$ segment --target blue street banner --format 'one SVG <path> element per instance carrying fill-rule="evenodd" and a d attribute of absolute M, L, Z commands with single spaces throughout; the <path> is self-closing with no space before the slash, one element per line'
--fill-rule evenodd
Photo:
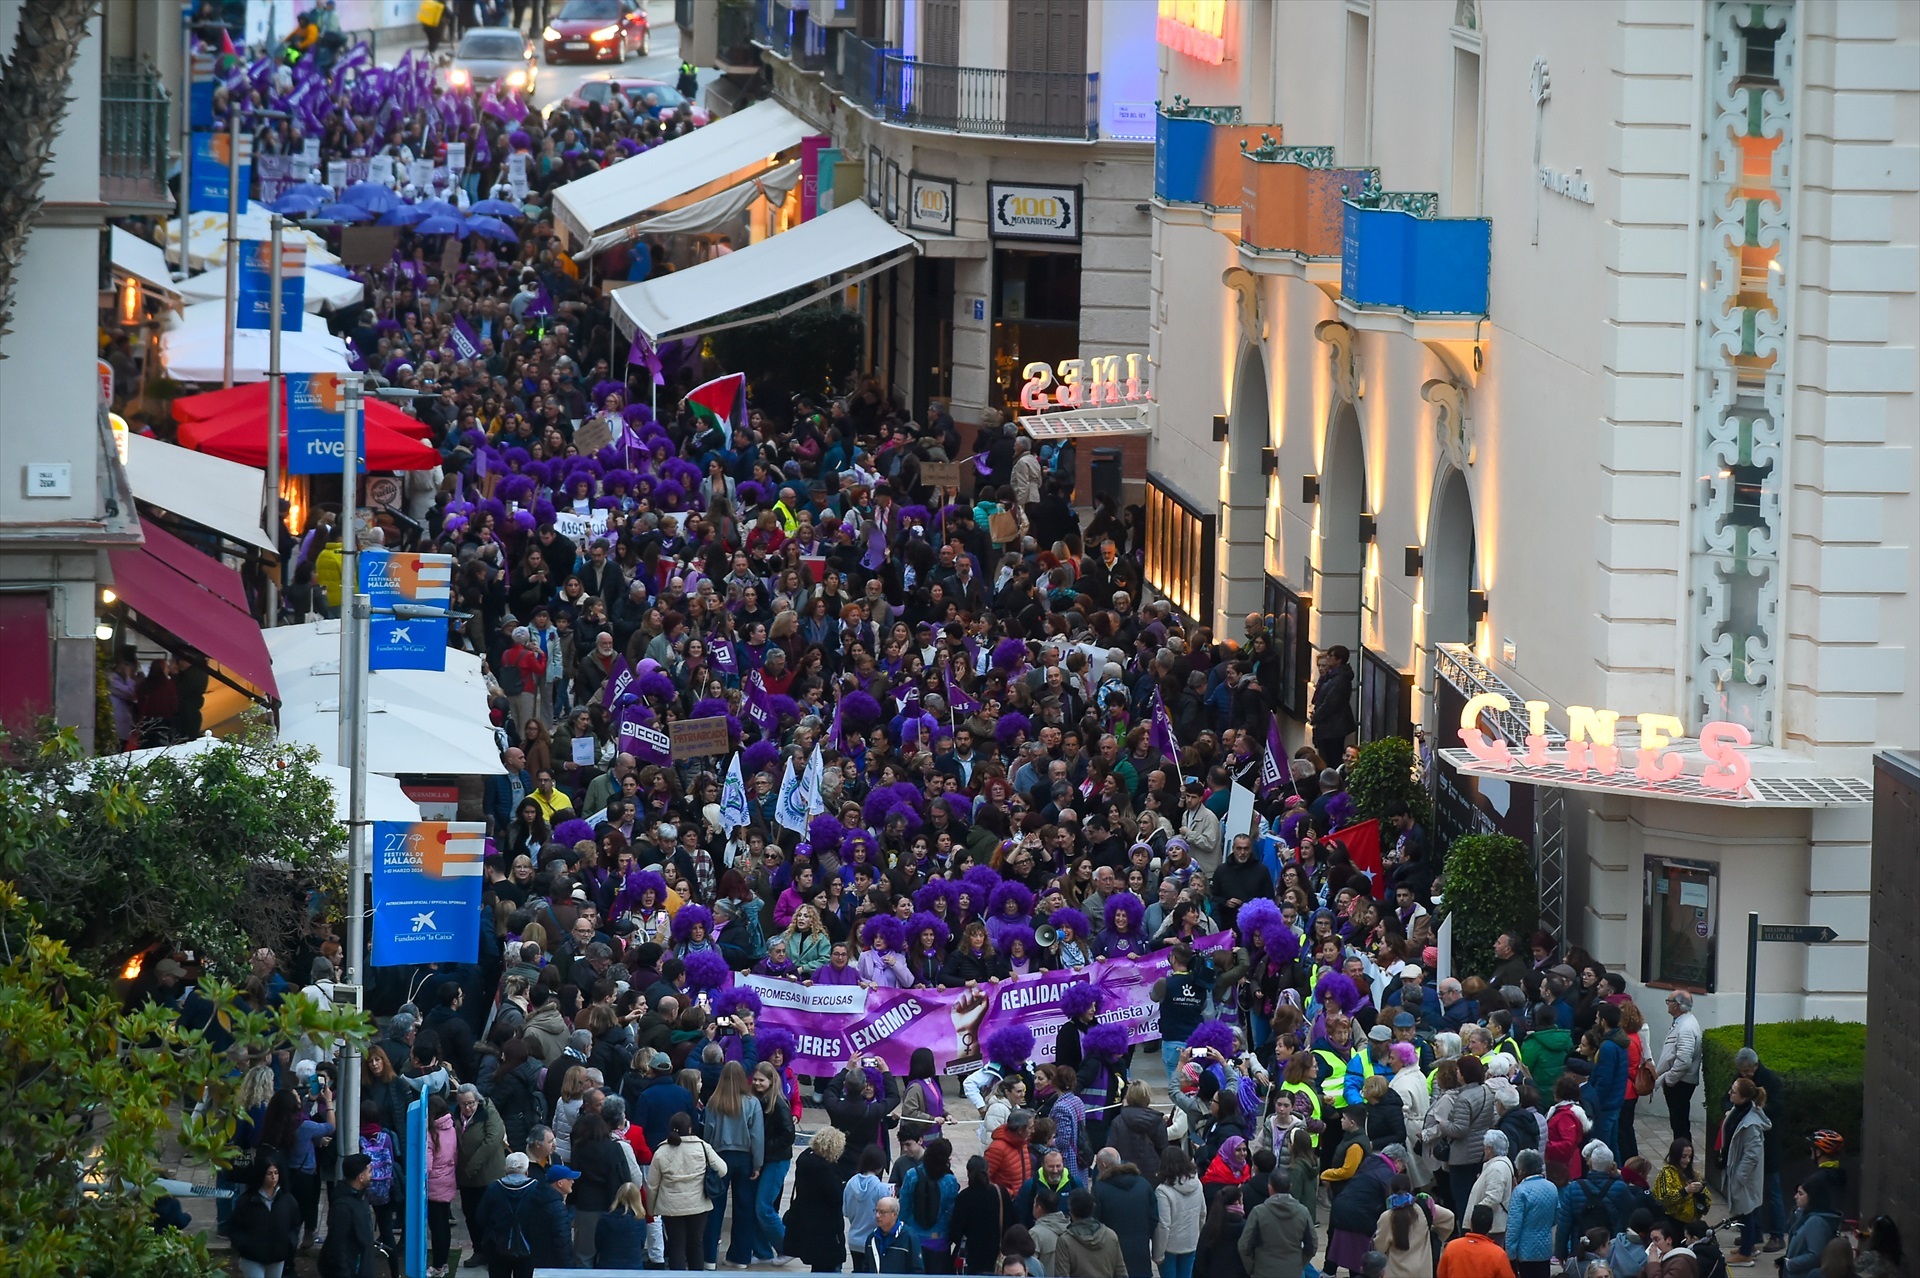
<path fill-rule="evenodd" d="M 435 963 L 475 963 L 478 953 L 485 832 L 484 823 L 373 822 L 372 889 L 374 919 L 371 962 L 375 967 Z"/>
<path fill-rule="evenodd" d="M 210 50 L 195 50 L 192 56 L 192 74 L 189 90 L 190 127 L 194 130 L 210 130 L 215 127 L 213 108 L 216 85 L 215 66 L 217 54 Z"/>
<path fill-rule="evenodd" d="M 342 469 L 344 446 L 344 397 L 339 374 L 331 373 L 287 374 L 287 435 L 286 472 L 290 475 L 337 473 Z M 365 470 L 364 449 L 359 468 Z"/>
<path fill-rule="evenodd" d="M 360 552 L 360 592 L 368 594 L 375 613 L 370 628 L 369 669 L 445 670 L 449 620 L 443 618 L 398 618 L 379 614 L 401 603 L 449 607 L 453 556 L 445 554 L 424 554 L 378 549 Z"/>
<path fill-rule="evenodd" d="M 272 240 L 242 240 L 238 277 L 239 291 L 235 325 L 239 329 L 269 330 L 271 326 Z M 283 332 L 300 332 L 303 324 L 306 247 L 304 240 L 282 238 L 281 328 Z"/>
<path fill-rule="evenodd" d="M 193 160 L 189 212 L 212 212 L 226 214 L 228 205 L 228 171 L 230 135 L 223 133 L 196 133 L 193 138 Z M 248 191 L 251 186 L 251 138 L 242 134 L 239 173 L 239 210 L 244 214 L 248 208 Z"/>

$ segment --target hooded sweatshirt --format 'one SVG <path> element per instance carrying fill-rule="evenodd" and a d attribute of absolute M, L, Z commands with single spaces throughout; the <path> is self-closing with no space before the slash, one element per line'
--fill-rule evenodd
<path fill-rule="evenodd" d="M 1112 1230 L 1093 1219 L 1074 1220 L 1055 1245 L 1053 1264 L 1048 1267 L 1050 1272 L 1071 1275 L 1075 1278 L 1125 1278 L 1128 1272 L 1118 1237 Z"/>
<path fill-rule="evenodd" d="M 1190 1176 L 1170 1185 L 1162 1184 L 1155 1188 L 1159 1217 L 1154 1236 L 1153 1257 L 1157 1263 L 1169 1255 L 1186 1255 L 1197 1250 L 1206 1212 L 1205 1195 L 1198 1180 Z"/>

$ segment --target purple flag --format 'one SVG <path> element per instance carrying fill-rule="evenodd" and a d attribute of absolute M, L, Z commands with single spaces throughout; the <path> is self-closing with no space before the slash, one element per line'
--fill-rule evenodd
<path fill-rule="evenodd" d="M 840 702 L 837 699 L 825 743 L 828 748 L 838 751 L 845 751 L 845 743 Z"/>
<path fill-rule="evenodd" d="M 1156 686 L 1153 697 L 1149 733 L 1149 744 L 1169 760 L 1178 763 L 1179 749 L 1171 721 L 1160 692 Z"/>
<path fill-rule="evenodd" d="M 713 638 L 708 641 L 708 650 L 714 669 L 724 674 L 739 675 L 739 664 L 738 655 L 732 641 L 720 638 Z"/>
<path fill-rule="evenodd" d="M 969 695 L 963 687 L 955 682 L 948 685 L 948 699 L 950 707 L 955 714 L 972 714 L 978 712 L 981 707 L 980 703 Z"/>
<path fill-rule="evenodd" d="M 665 385 L 665 379 L 660 359 L 653 345 L 644 333 L 637 330 L 629 349 L 629 364 L 640 364 L 650 371 L 655 385 Z"/>
<path fill-rule="evenodd" d="M 636 705 L 622 712 L 618 726 L 618 749 L 633 756 L 641 764 L 668 764 L 672 762 L 670 738 L 666 732 L 641 721 L 641 707 Z"/>
<path fill-rule="evenodd" d="M 1279 730 L 1277 714 L 1270 716 L 1269 730 L 1261 764 L 1258 787 L 1259 794 L 1263 798 L 1291 783 L 1291 775 L 1286 760 L 1286 754 Z"/>
<path fill-rule="evenodd" d="M 910 707 L 917 712 L 920 700 L 920 692 L 918 686 L 910 681 L 897 688 L 890 694 L 902 713 L 907 713 Z"/>
<path fill-rule="evenodd" d="M 452 332 L 451 341 L 459 357 L 466 360 L 473 360 L 480 356 L 480 339 L 464 316 L 456 316 Z"/>
<path fill-rule="evenodd" d="M 534 299 L 526 308 L 525 313 L 526 317 L 547 317 L 553 315 L 554 311 L 553 301 L 544 284 L 536 282 L 536 294 Z"/>
<path fill-rule="evenodd" d="M 867 534 L 867 549 L 861 560 L 862 566 L 870 571 L 877 571 L 886 560 L 886 531 L 876 522 L 869 524 Z"/>
<path fill-rule="evenodd" d="M 760 730 L 770 736 L 777 731 L 778 721 L 771 708 L 769 698 L 759 673 L 755 670 L 744 683 L 746 706 L 749 717 Z"/>
<path fill-rule="evenodd" d="M 619 697 L 625 693 L 633 681 L 634 675 L 624 655 L 617 655 L 609 671 L 607 681 L 603 688 L 603 707 L 610 709 L 617 704 Z"/>

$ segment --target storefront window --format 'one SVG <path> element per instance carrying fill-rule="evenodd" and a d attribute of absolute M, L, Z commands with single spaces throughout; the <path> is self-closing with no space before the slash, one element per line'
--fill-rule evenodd
<path fill-rule="evenodd" d="M 1028 363 L 1040 362 L 1052 367 L 1079 356 L 1080 262 L 1079 254 L 1003 249 L 995 250 L 993 305 L 993 378 L 995 403 L 1012 415 L 1020 413 L 1019 395 L 1025 379 L 1021 371 Z"/>
<path fill-rule="evenodd" d="M 1716 864 L 1647 856 L 1645 861 L 1642 932 L 1642 978 L 1649 985 L 1707 993 L 1715 992 L 1717 975 L 1718 869 Z"/>
<path fill-rule="evenodd" d="M 1305 720 L 1309 702 L 1309 672 L 1312 667 L 1309 626 L 1312 598 L 1296 593 L 1278 579 L 1268 575 L 1266 579 L 1266 610 L 1269 615 L 1275 654 L 1279 668 L 1278 688 L 1263 689 L 1279 709 L 1296 719 Z"/>
<path fill-rule="evenodd" d="M 1413 680 L 1411 674 L 1403 674 L 1386 659 L 1368 649 L 1363 649 L 1360 672 L 1359 740 L 1363 743 L 1391 737 L 1413 740 L 1412 703 Z"/>
<path fill-rule="evenodd" d="M 1207 624 L 1212 621 L 1216 516 L 1202 513 L 1198 506 L 1177 495 L 1163 480 L 1149 474 L 1147 481 L 1144 581 L 1187 618 Z"/>

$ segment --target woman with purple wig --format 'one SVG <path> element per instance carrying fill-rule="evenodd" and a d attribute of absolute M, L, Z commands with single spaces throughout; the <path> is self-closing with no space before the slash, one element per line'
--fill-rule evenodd
<path fill-rule="evenodd" d="M 1109 897 L 1104 904 L 1105 929 L 1100 943 L 1101 955 L 1109 959 L 1139 959 L 1149 953 L 1151 946 L 1143 927 L 1145 908 L 1138 897 L 1129 892 L 1119 892 Z"/>
<path fill-rule="evenodd" d="M 862 984 L 868 988 L 904 989 L 913 986 L 913 974 L 905 959 L 906 929 L 901 922 L 890 915 L 882 915 L 869 920 L 860 932 L 864 947 L 857 964 Z"/>

